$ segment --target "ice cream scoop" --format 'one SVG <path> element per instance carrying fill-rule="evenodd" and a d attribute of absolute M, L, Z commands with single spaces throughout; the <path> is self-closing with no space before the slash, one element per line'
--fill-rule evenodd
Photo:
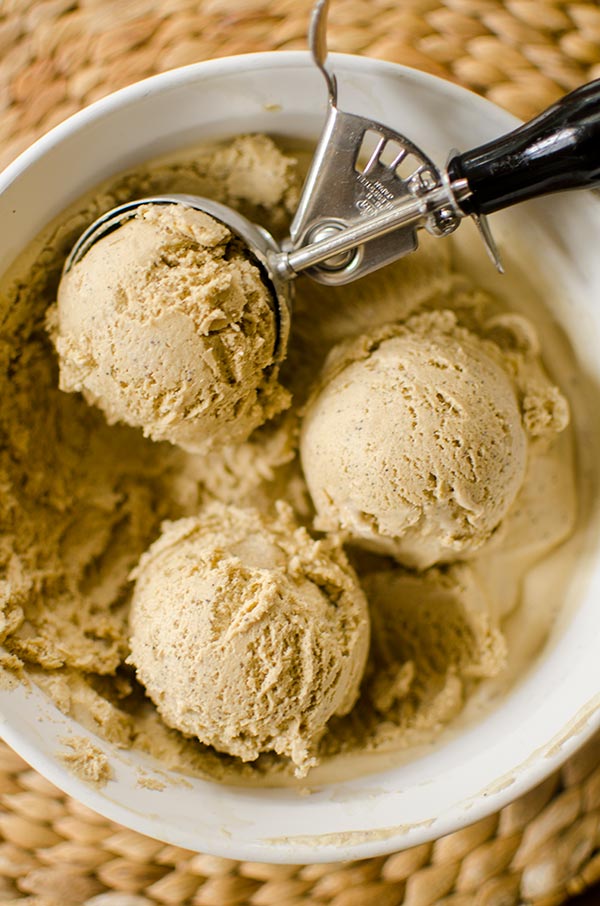
<path fill-rule="evenodd" d="M 130 617 L 132 664 L 166 724 L 247 762 L 269 751 L 289 756 L 301 776 L 315 763 L 316 746 L 330 717 L 348 713 L 356 700 L 365 665 L 369 641 L 369 620 L 366 599 L 337 539 L 315 541 L 296 523 L 288 506 L 281 504 L 275 517 L 214 503 L 197 516 L 166 525 L 162 535 L 143 556 L 135 572 L 136 582 Z"/>
<path fill-rule="evenodd" d="M 424 151 L 400 133 L 377 121 L 338 110 L 336 79 L 327 67 L 326 24 L 328 0 L 318 0 L 313 12 L 308 39 L 314 61 L 325 77 L 329 95 L 329 112 L 288 238 L 280 246 L 267 232 L 228 207 L 198 196 L 172 195 L 139 199 L 108 211 L 83 234 L 66 261 L 66 272 L 85 256 L 99 239 L 122 226 L 140 205 L 175 203 L 202 211 L 222 222 L 247 245 L 248 252 L 262 269 L 273 296 L 273 319 L 277 336 L 277 355 L 285 356 L 290 317 L 291 281 L 301 272 L 324 284 L 345 284 L 416 249 L 418 228 L 424 227 L 434 235 L 445 236 L 454 231 L 466 214 L 474 217 L 491 254 L 500 270 L 500 261 L 483 216 L 526 199 L 565 189 L 591 187 L 600 182 L 600 163 L 597 152 L 600 135 L 600 79 L 574 91 L 533 120 L 509 134 L 465 153 L 451 153 L 447 167 L 441 170 Z"/>
<path fill-rule="evenodd" d="M 400 563 L 419 569 L 475 553 L 495 532 L 517 497 L 525 476 L 529 443 L 540 427 L 527 406 L 537 396 L 536 409 L 557 413 L 547 431 L 560 431 L 568 419 L 566 403 L 551 382 L 540 373 L 534 355 L 530 361 L 517 351 L 502 349 L 498 344 L 458 325 L 454 312 L 437 311 L 415 316 L 403 324 L 391 325 L 334 351 L 304 416 L 301 438 L 302 465 L 318 516 L 318 528 L 345 531 L 355 543 L 396 558 Z M 536 391 L 526 390 L 526 370 L 530 368 Z"/>

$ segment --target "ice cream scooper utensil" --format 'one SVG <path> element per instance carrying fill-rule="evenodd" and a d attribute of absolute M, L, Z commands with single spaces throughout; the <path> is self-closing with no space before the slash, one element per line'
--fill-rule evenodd
<path fill-rule="evenodd" d="M 196 208 L 225 223 L 244 243 L 261 267 L 272 288 L 277 329 L 277 355 L 284 357 L 289 329 L 293 278 L 303 271 L 319 283 L 346 284 L 413 251 L 417 246 L 417 229 L 424 228 L 438 237 L 451 234 L 466 215 L 475 218 L 493 260 L 502 267 L 484 216 L 524 200 L 564 189 L 591 187 L 600 184 L 600 79 L 574 91 L 533 120 L 505 136 L 464 153 L 453 152 L 445 169 L 438 168 L 428 156 L 404 135 L 376 121 L 338 109 L 336 79 L 327 67 L 326 24 L 328 0 L 318 0 L 311 20 L 309 43 L 313 59 L 325 78 L 329 95 L 328 114 L 290 231 L 290 238 L 279 245 L 268 232 L 226 206 L 202 197 L 176 194 L 138 199 L 109 211 L 87 229 L 71 251 L 64 268 L 68 272 L 99 239 L 121 226 L 143 204 L 181 204 Z"/>

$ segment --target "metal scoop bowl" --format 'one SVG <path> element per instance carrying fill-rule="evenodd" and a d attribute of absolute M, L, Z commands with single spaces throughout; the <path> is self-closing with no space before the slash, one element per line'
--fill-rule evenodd
<path fill-rule="evenodd" d="M 78 239 L 65 262 L 63 273 L 67 273 L 84 258 L 88 251 L 99 241 L 122 226 L 126 222 L 134 217 L 139 208 L 145 205 L 181 205 L 201 211 L 221 222 L 244 243 L 248 252 L 260 270 L 264 281 L 271 291 L 276 331 L 275 359 L 279 360 L 285 357 L 291 321 L 291 283 L 281 276 L 274 265 L 281 253 L 279 245 L 267 230 L 253 223 L 230 207 L 204 197 L 176 193 L 167 195 L 151 196 L 125 203 L 108 211 L 89 226 Z"/>

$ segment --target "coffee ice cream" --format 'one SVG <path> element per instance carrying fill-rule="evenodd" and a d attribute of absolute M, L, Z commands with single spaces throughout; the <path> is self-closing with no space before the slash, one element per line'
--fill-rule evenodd
<path fill-rule="evenodd" d="M 543 355 L 577 404 L 582 371 L 534 291 L 531 308 L 521 290 L 500 300 L 478 290 L 454 262 L 455 240 L 424 239 L 418 252 L 349 286 L 330 287 L 298 279 L 287 359 L 275 374 L 269 303 L 258 274 L 220 225 L 179 211 L 147 209 L 104 240 L 61 282 L 63 263 L 78 235 L 105 210 L 137 198 L 173 192 L 205 196 L 235 207 L 280 238 L 294 212 L 306 154 L 285 152 L 265 136 L 248 136 L 192 149 L 113 177 L 50 224 L 0 282 L 0 486 L 0 665 L 43 688 L 63 712 L 116 747 L 144 751 L 157 767 L 227 782 L 264 785 L 295 784 L 310 765 L 315 784 L 374 769 L 379 758 L 439 738 L 448 725 L 484 714 L 532 664 L 568 594 L 572 564 L 583 549 L 584 531 L 577 532 L 574 439 L 564 398 L 543 371 L 536 333 L 543 337 Z M 423 567 L 436 558 L 465 560 L 424 570 L 398 565 L 382 551 Z M 340 543 L 354 538 L 376 550 L 347 545 L 348 566 Z M 368 634 L 367 605 L 373 633 L 363 673 Z M 383 519 L 358 523 L 360 511 Z M 283 414 L 259 424 L 290 402 Z"/>
<path fill-rule="evenodd" d="M 316 541 L 297 523 L 290 508 L 281 502 L 273 520 L 257 511 L 213 503 L 197 516 L 169 523 L 136 568 L 131 615 L 131 664 L 167 725 L 248 762 L 269 751 L 290 757 L 300 777 L 316 762 L 316 747 L 331 716 L 348 714 L 357 698 L 368 652 L 369 622 L 366 599 L 338 541 L 332 539 Z"/>
<path fill-rule="evenodd" d="M 517 347 L 521 336 L 506 328 L 507 348 L 458 324 L 456 314 L 446 310 L 426 313 L 380 329 L 333 350 L 316 392 L 308 405 L 302 428 L 301 455 L 305 475 L 318 515 L 317 526 L 324 530 L 344 530 L 354 542 L 394 557 L 407 566 L 424 569 L 436 563 L 472 555 L 492 536 L 513 504 L 525 479 L 529 442 L 535 433 L 559 433 L 569 419 L 566 401 L 540 371 L 535 354 Z M 538 399 L 528 388 L 534 380 Z M 527 323 L 519 320 L 518 327 L 526 329 Z"/>
<path fill-rule="evenodd" d="M 61 390 L 82 393 L 87 402 L 100 407 L 110 425 L 120 421 L 140 428 L 154 440 L 165 440 L 195 452 L 246 439 L 257 427 L 289 404 L 288 394 L 278 383 L 275 359 L 276 329 L 272 296 L 256 263 L 252 261 L 239 240 L 221 223 L 199 211 L 179 205 L 141 205 L 135 216 L 101 239 L 62 277 L 56 305 L 49 314 L 50 331 L 59 357 Z"/>
<path fill-rule="evenodd" d="M 498 675 L 505 666 L 507 655 L 505 639 L 492 617 L 490 603 L 468 564 L 460 563 L 444 568 L 433 568 L 419 574 L 395 566 L 368 575 L 363 582 L 371 611 L 374 658 L 380 667 L 365 680 L 365 691 L 374 711 L 404 726 L 407 737 L 413 743 L 422 740 L 422 730 L 434 724 L 447 722 L 460 711 L 470 686 L 477 680 Z M 375 725 L 373 732 L 381 735 L 381 730 Z"/>

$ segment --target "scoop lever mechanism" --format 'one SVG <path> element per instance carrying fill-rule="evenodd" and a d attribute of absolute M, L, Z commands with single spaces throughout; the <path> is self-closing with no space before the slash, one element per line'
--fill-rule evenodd
<path fill-rule="evenodd" d="M 372 119 L 341 111 L 337 105 L 337 80 L 327 65 L 326 35 L 328 0 L 318 0 L 313 10 L 309 32 L 309 45 L 314 62 L 324 76 L 329 95 L 328 114 L 290 231 L 291 240 L 286 247 L 287 257 L 279 259 L 276 266 L 288 278 L 302 270 L 321 283 L 342 284 L 358 278 L 417 249 L 417 228 L 423 227 L 436 236 L 446 236 L 455 230 L 465 215 L 459 204 L 471 193 L 465 179 L 451 181 L 422 150 L 402 134 Z M 488 230 L 484 235 L 490 252 L 500 270 L 498 255 Z"/>
<path fill-rule="evenodd" d="M 485 215 L 528 199 L 566 189 L 591 188 L 600 185 L 600 79 L 572 91 L 530 122 L 482 146 L 463 153 L 452 151 L 445 169 L 439 169 L 423 151 L 401 133 L 368 118 L 340 111 L 337 105 L 337 82 L 327 65 L 326 24 L 329 0 L 317 0 L 311 19 L 309 43 L 314 62 L 325 78 L 329 95 L 328 115 L 291 228 L 291 237 L 274 266 L 285 280 L 303 270 L 316 281 L 329 284 L 345 284 L 410 252 L 417 248 L 417 229 L 422 227 L 438 237 L 451 234 L 466 215 L 472 217 L 499 272 L 503 270 Z"/>

